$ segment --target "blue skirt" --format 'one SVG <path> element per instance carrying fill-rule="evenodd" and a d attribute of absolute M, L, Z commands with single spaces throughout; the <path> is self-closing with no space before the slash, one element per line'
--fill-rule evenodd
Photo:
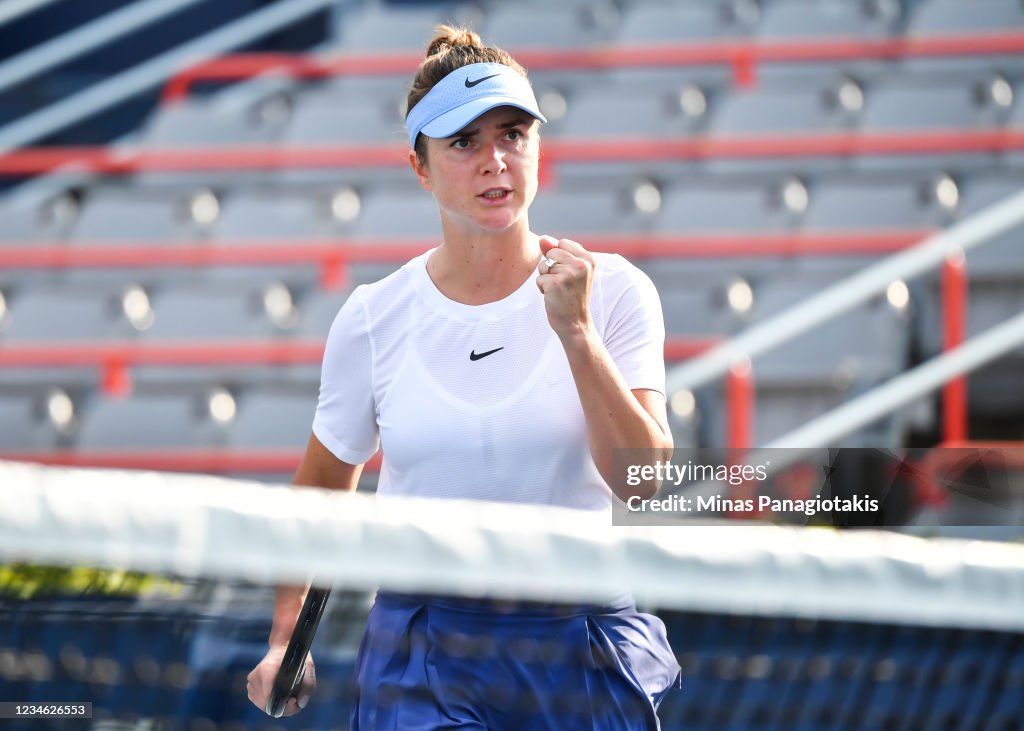
<path fill-rule="evenodd" d="M 355 668 L 359 694 L 352 710 L 351 731 L 437 731 L 441 729 L 472 729 L 476 731 L 656 731 L 661 727 L 655 711 L 669 690 L 678 683 L 680 668 L 668 644 L 663 623 L 656 617 L 638 612 L 631 602 L 619 606 L 583 607 L 518 603 L 510 605 L 443 597 L 380 593 L 371 611 Z"/>

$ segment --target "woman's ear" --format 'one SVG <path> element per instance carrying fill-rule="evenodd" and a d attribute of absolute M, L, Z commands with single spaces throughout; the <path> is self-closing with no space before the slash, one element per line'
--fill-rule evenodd
<path fill-rule="evenodd" d="M 414 149 L 410 149 L 408 153 L 409 157 L 409 162 L 421 185 L 427 191 L 432 193 L 432 185 L 428 167 L 426 163 L 420 159 L 420 157 Z"/>

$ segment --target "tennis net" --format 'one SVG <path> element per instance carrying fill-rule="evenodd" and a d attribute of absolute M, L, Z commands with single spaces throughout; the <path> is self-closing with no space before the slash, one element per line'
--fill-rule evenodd
<path fill-rule="evenodd" d="M 1024 545 L 917 537 L 890 532 L 708 523 L 664 526 L 612 526 L 610 516 L 531 506 L 389 499 L 189 475 L 47 468 L 0 462 L 3 503 L 0 519 L 0 708 L 5 728 L 150 728 L 227 729 L 284 727 L 247 702 L 245 677 L 266 651 L 275 583 L 315 582 L 335 587 L 314 644 L 319 687 L 308 708 L 287 723 L 289 728 L 344 728 L 356 692 L 352 673 L 373 591 L 425 593 L 501 602 L 592 603 L 626 592 L 663 620 L 683 674 L 682 688 L 667 694 L 659 713 L 664 729 L 1019 728 L 1024 717 Z M 38 706 L 88 704 L 90 718 L 12 718 L 11 705 Z M 566 729 L 578 728 L 577 709 L 566 709 Z"/>

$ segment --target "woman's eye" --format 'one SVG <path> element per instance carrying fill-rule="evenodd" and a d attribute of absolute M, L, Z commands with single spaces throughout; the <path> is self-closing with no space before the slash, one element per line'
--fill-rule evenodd
<path fill-rule="evenodd" d="M 459 138 L 452 143 L 452 147 L 459 149 L 466 149 L 469 145 L 469 140 L 466 138 Z"/>
<path fill-rule="evenodd" d="M 513 129 L 507 133 L 507 137 L 511 140 L 517 140 L 522 137 L 522 133 L 518 130 Z"/>

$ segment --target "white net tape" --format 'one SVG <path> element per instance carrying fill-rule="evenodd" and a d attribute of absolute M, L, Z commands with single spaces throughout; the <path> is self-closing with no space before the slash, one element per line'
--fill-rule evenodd
<path fill-rule="evenodd" d="M 1016 630 L 1024 630 L 1024 546 L 993 542 L 919 538 L 886 532 L 746 525 L 612 527 L 609 516 L 545 507 L 440 500 L 380 499 L 370 495 L 278 487 L 212 477 L 142 472 L 50 468 L 0 461 L 0 562 L 21 561 L 95 566 L 271 583 L 304 581 L 309 577 L 344 588 L 416 591 L 559 601 L 601 600 L 627 589 L 642 603 L 666 608 Z"/>

